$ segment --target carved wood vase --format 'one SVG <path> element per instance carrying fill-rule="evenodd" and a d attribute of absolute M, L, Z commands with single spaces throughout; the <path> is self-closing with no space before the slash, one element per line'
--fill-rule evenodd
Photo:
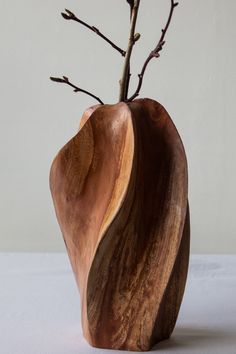
<path fill-rule="evenodd" d="M 60 151 L 52 164 L 50 176 L 50 184 L 56 212 L 81 296 L 83 333 L 88 342 L 94 347 L 143 351 L 148 350 L 156 343 L 169 337 L 174 329 L 184 290 L 188 266 L 189 250 L 189 217 L 187 197 L 187 164 L 184 149 L 179 135 L 169 115 L 159 103 L 149 99 L 138 99 L 128 104 L 120 103 L 113 105 L 98 105 L 87 110 L 82 117 L 79 131 Z"/>
<path fill-rule="evenodd" d="M 120 102 L 113 105 L 104 104 L 97 96 L 72 84 L 67 77 L 59 78 L 51 77 L 52 81 L 64 83 L 74 88 L 74 92 L 83 92 L 96 99 L 100 104 L 89 108 L 82 117 L 78 133 L 59 151 L 52 164 L 50 175 L 50 186 L 57 217 L 64 239 L 80 294 L 83 332 L 86 339 L 93 347 L 141 351 L 148 351 L 159 341 L 169 338 L 175 326 L 184 291 L 188 267 L 190 231 L 189 219 L 187 163 L 183 144 L 174 124 L 164 107 L 156 101 L 146 98 L 137 100 L 146 68 L 152 58 L 157 58 L 165 42 L 164 38 L 177 3 L 170 0 L 170 11 L 165 28 L 161 31 L 161 37 L 157 45 L 147 58 L 139 75 L 137 91 L 128 99 L 128 93 L 130 74 L 130 59 L 133 46 L 140 36 L 134 32 L 140 0 L 128 1 L 130 9 L 131 29 L 127 51 L 122 50 L 97 29 L 81 20 L 68 10 L 61 15 L 67 20 L 73 20 L 85 26 L 107 41 L 114 48 L 125 57 L 124 69 L 120 83 Z"/>

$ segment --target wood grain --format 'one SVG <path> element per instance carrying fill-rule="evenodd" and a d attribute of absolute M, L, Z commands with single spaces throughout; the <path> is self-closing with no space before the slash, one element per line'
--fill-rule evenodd
<path fill-rule="evenodd" d="M 50 185 L 56 212 L 80 292 L 82 305 L 82 322 L 84 335 L 90 344 L 96 347 L 140 351 L 148 350 L 156 343 L 170 336 L 174 328 L 183 296 L 188 266 L 189 248 L 189 216 L 187 198 L 187 164 L 184 149 L 178 133 L 166 110 L 158 103 L 149 99 L 138 99 L 128 104 L 120 103 L 113 105 L 96 106 L 88 110 L 83 116 L 78 134 L 65 145 L 56 157 L 52 165 L 50 176 Z"/>

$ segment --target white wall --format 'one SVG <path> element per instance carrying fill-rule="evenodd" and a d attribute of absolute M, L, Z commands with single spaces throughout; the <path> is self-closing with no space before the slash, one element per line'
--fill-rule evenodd
<path fill-rule="evenodd" d="M 20 1 L 0 0 L 0 41 L 1 45 L 0 88 L 1 103 L 0 108 L 0 159 L 1 163 L 0 204 L 0 251 L 55 251 L 65 249 L 55 217 L 48 186 L 48 175 L 51 162 L 58 149 L 75 134 L 82 112 L 95 101 L 81 94 L 74 94 L 69 88 L 49 81 L 48 76 L 65 74 L 78 84 L 97 93 L 108 103 L 116 102 L 118 95 L 118 83 L 122 66 L 122 57 L 94 34 L 77 24 L 63 20 L 60 16 L 60 11 L 67 7 L 109 35 L 122 47 L 126 47 L 128 28 L 128 6 L 125 0 L 68 0 L 46 1 L 24 0 Z M 156 99 L 167 108 L 182 135 L 189 161 L 190 200 L 192 225 L 192 251 L 204 253 L 236 253 L 235 223 L 236 175 L 235 157 L 236 117 L 235 99 L 236 77 L 235 63 L 236 51 L 235 45 L 236 31 L 235 17 L 236 0 L 180 0 L 167 36 L 167 42 L 160 59 L 151 63 L 145 78 L 142 95 Z M 137 30 L 143 34 L 135 49 L 133 63 L 133 72 L 137 73 L 148 52 L 154 45 L 167 16 L 169 0 L 142 0 Z M 133 75 L 134 84 L 137 78 Z"/>

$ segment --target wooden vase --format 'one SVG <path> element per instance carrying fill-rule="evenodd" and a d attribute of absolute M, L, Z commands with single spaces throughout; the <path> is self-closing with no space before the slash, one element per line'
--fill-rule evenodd
<path fill-rule="evenodd" d="M 52 164 L 50 176 L 50 186 L 57 216 L 80 293 L 81 300 L 83 333 L 88 342 L 94 347 L 141 351 L 147 351 L 159 341 L 169 338 L 174 328 L 183 296 L 188 268 L 190 231 L 187 190 L 187 164 L 184 148 L 179 135 L 171 119 L 165 109 L 158 103 L 149 99 L 138 99 L 129 103 L 120 103 L 113 105 L 98 105 L 87 110 L 82 117 L 79 131 L 60 151 Z"/>

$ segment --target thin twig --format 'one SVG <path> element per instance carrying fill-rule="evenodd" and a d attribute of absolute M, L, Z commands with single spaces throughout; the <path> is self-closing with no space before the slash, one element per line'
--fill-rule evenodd
<path fill-rule="evenodd" d="M 134 7 L 134 0 L 127 0 L 128 3 L 130 7 L 130 19 L 131 19 L 133 7 Z"/>
<path fill-rule="evenodd" d="M 133 47 L 136 41 L 139 39 L 140 35 L 137 34 L 136 39 L 135 38 L 135 30 L 137 18 L 140 2 L 140 0 L 135 0 L 132 8 L 131 21 L 131 26 L 130 33 L 127 50 L 126 52 L 124 65 L 123 70 L 122 77 L 120 81 L 120 92 L 119 101 L 126 101 L 127 97 L 126 96 L 127 91 L 128 93 L 127 81 L 129 80 L 129 76 L 130 60 L 132 52 Z"/>
<path fill-rule="evenodd" d="M 131 76 L 130 64 L 129 67 L 127 77 L 127 79 L 125 93 L 125 100 L 127 99 L 128 95 L 129 86 L 131 77 L 132 75 Z"/>
<path fill-rule="evenodd" d="M 73 13 L 70 10 L 66 9 L 65 10 L 65 14 L 63 11 L 61 14 L 64 19 L 68 20 L 72 20 L 77 22 L 81 24 L 97 34 L 99 36 L 105 40 L 107 42 L 123 56 L 125 56 L 126 52 L 115 44 L 108 38 L 102 33 L 101 33 L 99 29 L 94 26 L 92 26 L 88 24 L 80 19 Z"/>
<path fill-rule="evenodd" d="M 157 45 L 154 49 L 149 55 L 146 60 L 139 75 L 138 74 L 139 79 L 137 88 L 135 92 L 128 100 L 129 102 L 136 98 L 139 94 L 142 86 L 143 80 L 143 79 L 147 66 L 152 59 L 160 57 L 160 51 L 162 50 L 165 43 L 164 39 L 167 31 L 169 27 L 172 17 L 174 10 L 174 9 L 178 4 L 178 2 L 175 3 L 174 0 L 171 0 L 171 6 L 170 11 L 166 25 L 164 29 L 162 29 L 162 34 Z"/>
<path fill-rule="evenodd" d="M 125 97 L 128 97 L 128 91 L 131 77 L 130 64 L 129 65 L 127 77 L 127 79 L 125 93 Z M 130 22 L 132 18 L 132 12 L 134 5 L 134 0 L 127 0 L 128 3 L 130 8 Z"/>
<path fill-rule="evenodd" d="M 68 77 L 64 76 L 62 77 L 64 78 L 50 77 L 50 78 L 52 81 L 60 83 L 64 83 L 70 86 L 74 89 L 74 92 L 82 92 L 92 97 L 97 100 L 100 104 L 104 105 L 103 101 L 98 97 L 88 91 L 87 91 L 76 86 L 69 81 Z"/>

